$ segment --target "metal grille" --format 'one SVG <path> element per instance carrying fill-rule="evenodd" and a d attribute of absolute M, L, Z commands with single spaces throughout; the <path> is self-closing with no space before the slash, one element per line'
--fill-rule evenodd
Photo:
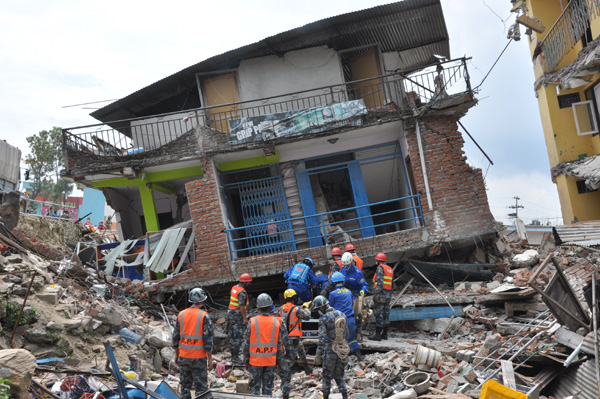
<path fill-rule="evenodd" d="M 575 103 L 580 102 L 580 97 L 579 93 L 572 93 L 574 94 L 560 95 L 557 97 L 559 106 L 559 108 L 570 108 L 574 102 Z"/>

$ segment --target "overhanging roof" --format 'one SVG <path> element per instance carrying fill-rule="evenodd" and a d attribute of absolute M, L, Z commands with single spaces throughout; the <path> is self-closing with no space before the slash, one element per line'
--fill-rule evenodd
<path fill-rule="evenodd" d="M 180 71 L 93 112 L 91 116 L 103 122 L 113 121 L 177 111 L 187 109 L 199 107 L 195 75 L 197 73 L 237 68 L 242 60 L 272 55 L 279 55 L 290 51 L 325 45 L 337 51 L 377 43 L 381 46 L 381 52 L 398 51 L 402 61 L 406 69 L 413 69 L 436 61 L 432 54 L 438 54 L 450 59 L 449 40 L 440 0 L 406 0 L 398 2 L 328 18 L 266 38 L 260 41 L 210 58 Z M 189 100 L 190 96 L 195 97 L 195 102 Z"/>

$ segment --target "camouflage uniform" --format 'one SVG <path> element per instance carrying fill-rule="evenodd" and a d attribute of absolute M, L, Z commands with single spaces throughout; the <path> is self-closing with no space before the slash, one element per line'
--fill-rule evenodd
<path fill-rule="evenodd" d="M 331 381 L 332 377 L 336 381 L 339 390 L 345 398 L 347 396 L 347 390 L 344 378 L 344 370 L 347 363 L 347 358 L 343 361 L 332 349 L 332 344 L 336 336 L 335 320 L 339 317 L 347 318 L 342 312 L 329 307 L 327 311 L 321 316 L 319 321 L 318 348 L 323 355 L 323 372 L 322 391 L 325 398 L 329 396 L 331 388 Z M 346 341 L 349 336 L 349 331 L 347 325 L 343 332 L 343 337 Z"/>
<path fill-rule="evenodd" d="M 195 396 L 209 389 L 207 374 L 207 358 L 197 359 L 179 357 L 180 379 L 181 399 L 191 399 L 191 389 L 195 385 Z M 213 340 L 213 332 L 211 319 L 207 313 L 203 325 L 203 330 L 204 350 L 207 352 L 212 352 Z M 178 318 L 172 337 L 172 344 L 173 348 L 178 348 L 180 339 L 180 327 Z"/>
<path fill-rule="evenodd" d="M 281 327 L 279 332 L 277 354 L 277 366 L 254 366 L 249 364 L 250 356 L 249 348 L 251 331 L 250 327 L 246 328 L 243 349 L 243 354 L 244 364 L 248 365 L 249 369 L 249 393 L 255 395 L 261 395 L 261 390 L 263 395 L 272 397 L 275 373 L 278 366 L 282 368 L 280 371 L 287 370 L 287 375 L 281 377 L 282 381 L 282 392 L 284 389 L 284 378 L 288 381 L 287 385 L 288 393 L 290 388 L 289 382 L 291 379 L 289 365 L 286 365 L 285 354 L 290 352 L 288 332 L 285 323 L 281 323 Z M 269 315 L 269 313 L 260 313 L 264 315 Z"/>
<path fill-rule="evenodd" d="M 376 273 L 376 282 L 374 292 L 374 314 L 376 318 L 376 327 L 381 328 L 387 328 L 390 324 L 389 318 L 390 306 L 392 295 L 392 290 L 383 289 L 384 273 L 383 267 L 378 267 Z"/>
<path fill-rule="evenodd" d="M 232 355 L 232 359 L 235 360 L 239 358 L 240 350 L 242 345 L 245 327 L 241 311 L 238 307 L 238 309 L 229 309 L 227 317 L 228 325 L 228 332 L 230 339 L 230 347 Z M 245 290 L 239 293 L 238 299 L 240 308 L 247 305 L 247 294 Z"/>
<path fill-rule="evenodd" d="M 291 368 L 297 357 L 298 356 L 303 364 L 307 365 L 306 355 L 304 347 L 299 337 L 289 337 L 289 348 L 286 352 L 288 356 L 283 356 L 283 353 L 278 352 L 277 362 L 278 368 L 278 374 L 280 377 L 282 382 L 281 387 L 282 392 L 286 398 L 291 390 Z M 296 314 L 300 320 L 310 320 L 310 311 L 297 305 L 296 310 Z M 282 314 L 284 310 L 281 309 L 278 314 Z M 285 320 L 282 324 L 286 324 Z"/>

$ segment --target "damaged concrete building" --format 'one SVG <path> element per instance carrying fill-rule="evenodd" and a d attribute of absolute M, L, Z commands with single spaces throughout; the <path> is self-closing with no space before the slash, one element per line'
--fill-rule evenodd
<path fill-rule="evenodd" d="M 512 11 L 518 14 L 517 21 L 508 35 L 516 40 L 520 39 L 519 24 L 525 27 L 533 63 L 535 78 L 534 90 L 538 101 L 553 181 L 557 184 L 564 224 L 600 219 L 599 165 L 600 143 L 599 133 L 600 91 L 600 3 L 595 0 L 568 1 L 556 0 L 536 0 L 518 1 L 512 0 Z"/>
<path fill-rule="evenodd" d="M 122 239 L 133 238 L 191 220 L 195 239 L 193 260 L 186 270 L 157 284 L 159 291 L 177 291 L 201 284 L 205 286 L 234 282 L 243 271 L 262 278 L 279 274 L 308 255 L 321 267 L 327 263 L 331 246 L 352 242 L 368 266 L 377 252 L 385 251 L 392 262 L 408 256 L 434 255 L 444 248 L 471 246 L 495 234 L 494 220 L 490 212 L 482 172 L 467 163 L 457 122 L 477 101 L 471 88 L 465 58 L 451 60 L 448 36 L 440 0 L 407 0 L 321 20 L 199 62 L 91 113 L 101 124 L 64 129 L 64 148 L 69 163 L 63 175 L 81 184 L 101 189 L 116 213 Z M 273 286 L 273 279 L 262 279 Z"/>

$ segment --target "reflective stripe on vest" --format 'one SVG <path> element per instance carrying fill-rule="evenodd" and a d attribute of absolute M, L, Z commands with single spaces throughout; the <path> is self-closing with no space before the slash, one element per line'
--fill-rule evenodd
<path fill-rule="evenodd" d="M 343 266 L 341 260 L 334 260 L 334 261 L 339 267 L 337 271 L 341 271 Z M 331 279 L 332 271 L 333 264 L 330 268 L 329 274 L 328 278 Z"/>
<path fill-rule="evenodd" d="M 382 267 L 384 271 L 383 281 L 382 288 L 388 290 L 392 290 L 393 280 L 393 269 L 389 266 L 385 264 L 380 264 L 379 267 Z M 376 286 L 376 282 L 377 272 L 373 277 L 373 281 L 375 284 L 374 289 Z"/>
<path fill-rule="evenodd" d="M 275 366 L 276 362 L 277 348 L 281 322 L 277 320 L 274 316 L 259 315 L 250 319 L 250 338 L 249 351 L 250 356 L 249 363 L 254 366 Z"/>
<path fill-rule="evenodd" d="M 207 355 L 204 349 L 203 330 L 204 319 L 207 313 L 201 309 L 193 308 L 189 308 L 179 313 L 178 317 L 180 329 L 179 352 L 180 357 L 197 359 L 198 358 L 205 358 Z"/>
<path fill-rule="evenodd" d="M 288 320 L 289 324 L 288 325 L 288 336 L 291 337 L 297 337 L 295 336 L 301 337 L 302 335 L 301 321 L 297 316 L 297 309 L 294 305 L 290 303 L 286 303 L 280 312 L 280 316 L 282 317 L 282 320 Z M 289 313 L 289 319 L 287 318 Z"/>
<path fill-rule="evenodd" d="M 353 259 L 357 267 L 362 271 L 363 265 L 363 260 L 356 255 L 353 255 Z"/>
<path fill-rule="evenodd" d="M 246 291 L 243 287 L 236 285 L 232 287 L 230 296 L 230 300 L 229 309 L 237 309 L 240 307 L 239 304 L 239 295 L 242 291 Z M 245 308 L 246 306 L 247 305 L 242 306 Z"/>

